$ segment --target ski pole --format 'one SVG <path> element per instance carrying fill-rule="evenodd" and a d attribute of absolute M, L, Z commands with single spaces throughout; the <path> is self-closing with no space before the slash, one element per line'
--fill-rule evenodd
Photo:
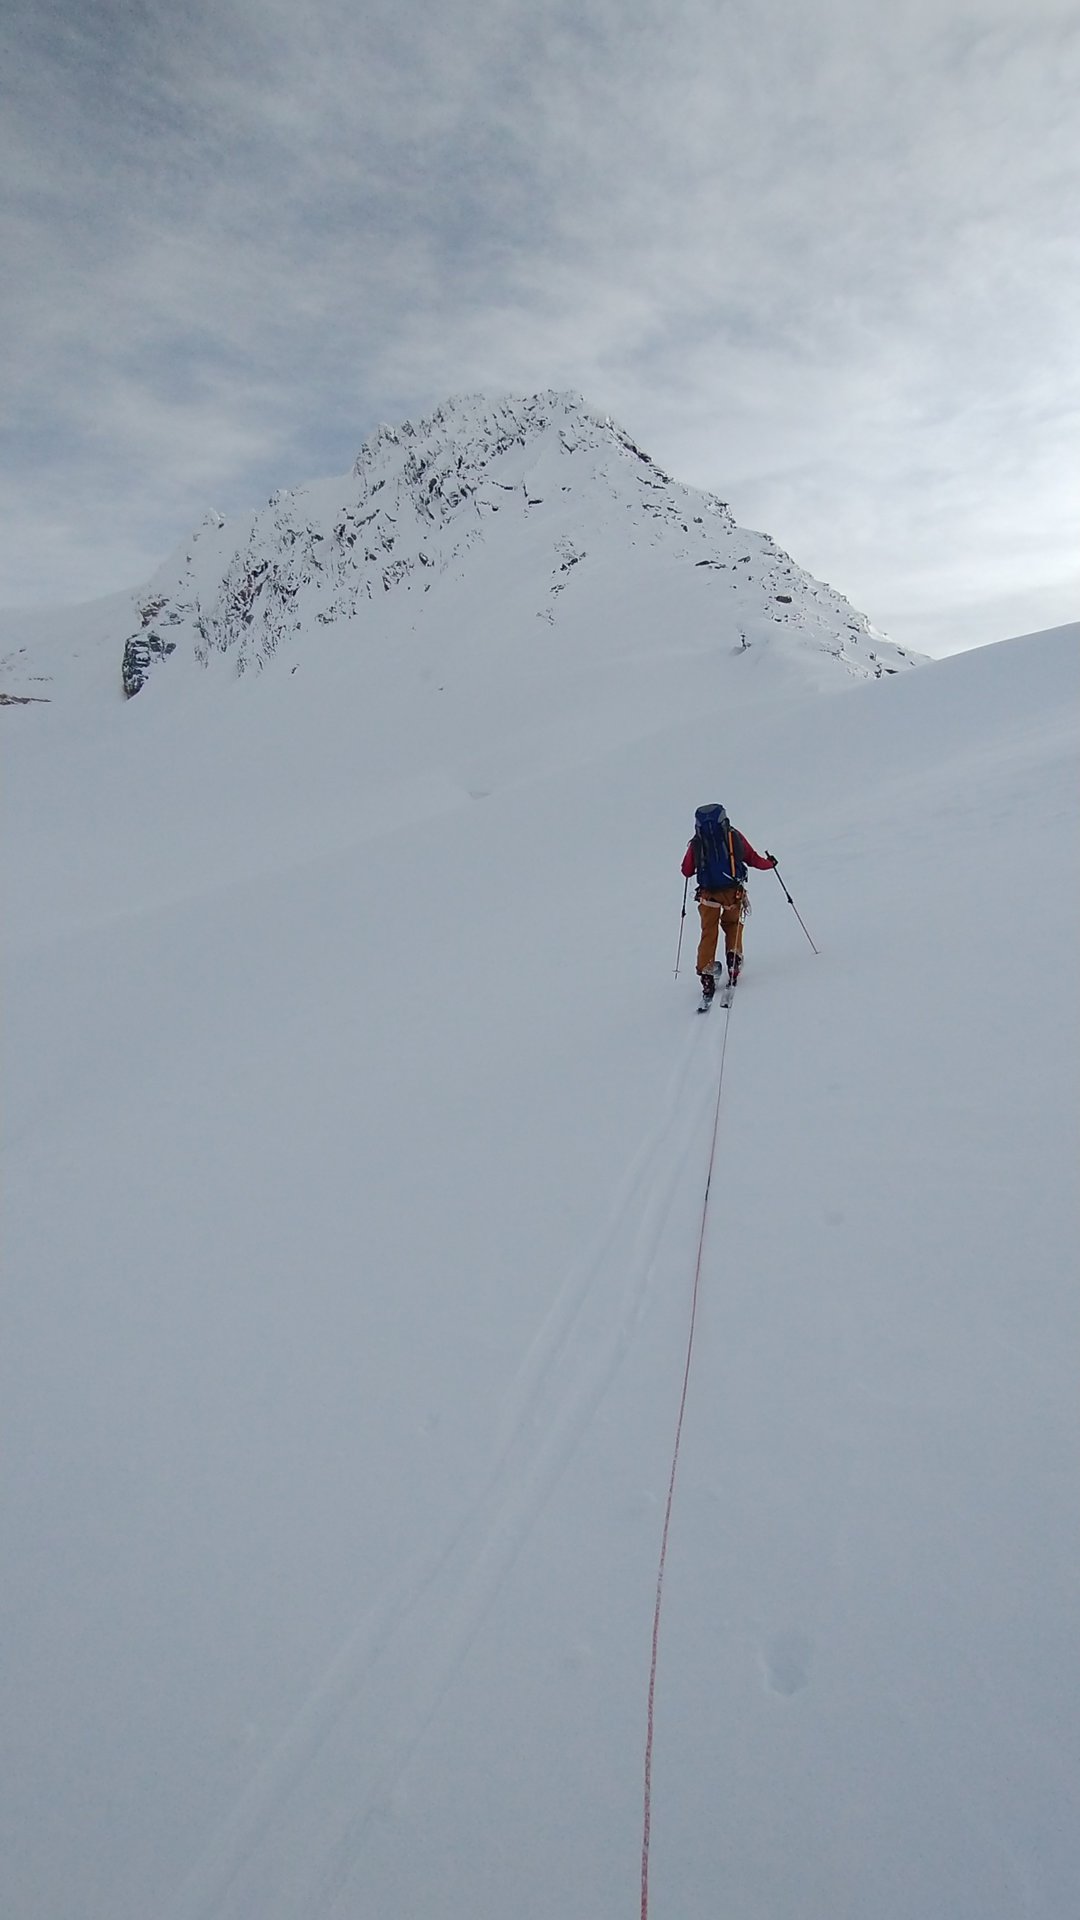
<path fill-rule="evenodd" d="M 679 973 L 679 965 L 686 912 L 686 904 L 688 888 L 688 876 L 684 882 L 684 891 L 680 923 L 680 928 L 674 975 L 677 980 Z"/>
<path fill-rule="evenodd" d="M 820 953 L 816 947 L 787 887 L 783 881 L 774 862 L 773 870 L 782 887 L 789 904 L 792 908 L 815 954 Z"/>

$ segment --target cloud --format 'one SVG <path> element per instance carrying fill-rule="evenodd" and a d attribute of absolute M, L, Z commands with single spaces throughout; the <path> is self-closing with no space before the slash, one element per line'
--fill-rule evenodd
<path fill-rule="evenodd" d="M 445 0 L 443 5 L 225 0 L 219 5 L 36 7 L 10 17 L 7 69 L 11 92 L 0 157 L 11 191 L 1 323 L 8 341 L 3 513 L 16 534 L 0 600 L 79 598 L 141 578 L 211 505 L 230 511 L 321 472 L 343 470 L 371 425 L 428 407 L 452 391 L 571 385 L 614 414 L 674 474 L 717 491 L 912 644 L 949 641 L 949 621 L 989 582 L 987 609 L 1060 590 L 1073 533 L 1063 523 L 1077 405 L 1074 106 L 1080 38 L 1066 5 L 1036 0 L 1019 16 L 1010 0 L 905 0 L 885 13 L 845 0 L 813 9 L 778 0 Z"/>

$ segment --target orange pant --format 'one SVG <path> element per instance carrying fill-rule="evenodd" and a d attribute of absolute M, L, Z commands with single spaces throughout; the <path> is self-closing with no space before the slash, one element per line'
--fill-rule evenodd
<path fill-rule="evenodd" d="M 741 887 L 702 891 L 698 900 L 701 923 L 701 936 L 697 956 L 697 970 L 699 974 L 706 972 L 715 962 L 719 930 L 723 928 L 726 952 L 742 953 L 744 895 Z"/>

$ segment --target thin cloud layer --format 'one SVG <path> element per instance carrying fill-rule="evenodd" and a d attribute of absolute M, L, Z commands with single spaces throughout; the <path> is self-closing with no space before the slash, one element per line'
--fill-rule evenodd
<path fill-rule="evenodd" d="M 263 0 L 86 11 L 70 2 L 8 16 L 0 161 L 6 183 L 2 507 L 9 532 L 0 595 L 6 603 L 76 600 L 140 580 L 207 510 L 252 505 L 276 487 L 347 467 L 365 433 L 461 390 L 572 386 L 612 413 L 677 477 L 711 488 L 849 595 L 902 642 L 939 650 L 1065 619 L 1074 611 L 1078 268 L 1073 235 L 1080 141 L 1073 127 L 1080 43 L 1072 8 L 1055 0 L 904 3 L 882 18 L 849 0 L 808 12 L 790 0 L 449 0 L 442 6 Z"/>

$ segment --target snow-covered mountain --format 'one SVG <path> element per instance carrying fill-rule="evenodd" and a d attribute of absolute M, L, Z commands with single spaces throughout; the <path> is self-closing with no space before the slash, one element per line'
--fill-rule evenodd
<path fill-rule="evenodd" d="M 0 1910 L 18 1920 L 618 1919 L 639 1911 L 644 1734 L 658 1556 L 700 1247 L 700 1301 L 667 1560 L 652 1762 L 650 1915 L 753 1920 L 1072 1920 L 1080 1878 L 1075 1220 L 1078 630 L 1021 639 L 900 674 L 865 626 L 770 549 L 650 470 L 606 423 L 583 420 L 589 447 L 562 448 L 569 403 L 538 401 L 551 420 L 468 468 L 419 472 L 446 430 L 377 436 L 348 494 L 281 503 L 241 538 L 210 528 L 155 591 L 176 646 L 127 702 L 117 686 L 129 599 L 19 625 L 10 640 L 34 704 L 3 709 L 4 1711 L 0 1719 Z M 718 798 L 759 847 L 770 847 L 821 952 L 813 954 L 773 874 L 754 874 L 747 968 L 730 1016 L 695 1017 L 693 903 L 673 979 L 692 811 Z M 581 558 L 560 572 L 561 480 L 582 473 Z M 397 522 L 359 528 L 346 565 L 341 512 L 393 497 Z M 274 554 L 260 588 L 242 557 Z M 295 564 L 293 601 L 267 576 Z"/>
<path fill-rule="evenodd" d="M 552 647 L 552 636 L 598 661 L 619 658 L 627 603 L 652 616 L 654 647 L 737 652 L 763 647 L 802 667 L 807 680 L 825 671 L 873 678 L 914 661 L 880 635 L 840 595 L 808 576 L 766 536 L 738 528 L 724 502 L 672 480 L 611 420 L 593 413 L 573 394 L 550 392 L 527 397 L 451 399 L 428 419 L 379 429 L 361 451 L 351 475 L 279 492 L 263 509 L 236 520 L 212 514 L 144 588 L 111 605 L 93 646 L 110 685 L 136 692 L 159 665 L 186 659 L 239 674 L 270 662 L 318 666 L 318 635 L 330 628 L 334 647 L 421 649 L 430 635 L 443 668 L 455 667 L 449 633 L 491 630 L 485 671 L 517 673 L 515 653 Z M 17 693 L 36 657 L 8 649 L 6 685 Z M 501 599 L 497 627 L 488 618 L 495 582 Z"/>

